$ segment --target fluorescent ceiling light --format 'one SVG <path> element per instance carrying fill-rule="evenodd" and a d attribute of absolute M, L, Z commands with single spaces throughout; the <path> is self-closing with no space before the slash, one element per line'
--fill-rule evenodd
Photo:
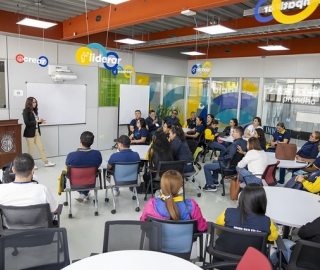
<path fill-rule="evenodd" d="M 235 32 L 237 31 L 230 28 L 223 26 L 219 24 L 216 25 L 213 25 L 209 26 L 194 28 L 194 30 L 195 30 L 206 33 L 211 35 L 227 33 Z"/>
<path fill-rule="evenodd" d="M 289 48 L 287 48 L 281 45 L 268 45 L 266 46 L 258 46 L 258 48 L 269 51 L 285 50 L 289 50 Z"/>
<path fill-rule="evenodd" d="M 17 24 L 22 25 L 33 27 L 45 29 L 52 27 L 58 24 L 56 23 L 48 22 L 40 20 L 27 18 L 24 18 L 24 19 L 18 22 L 17 23 Z"/>
<path fill-rule="evenodd" d="M 99 1 L 107 2 L 111 4 L 115 4 L 115 5 L 125 2 L 130 1 L 128 0 L 101 0 Z"/>
<path fill-rule="evenodd" d="M 201 52 L 195 51 L 191 51 L 189 52 L 181 52 L 179 53 L 192 56 L 205 55 L 207 54 Z"/>
<path fill-rule="evenodd" d="M 187 16 L 195 16 L 196 14 L 196 12 L 188 9 L 186 10 L 181 11 L 181 14 Z"/>
<path fill-rule="evenodd" d="M 124 38 L 126 39 L 114 40 L 114 42 L 115 42 L 127 44 L 133 45 L 137 44 L 146 43 L 146 41 L 137 40 L 129 38 Z"/>

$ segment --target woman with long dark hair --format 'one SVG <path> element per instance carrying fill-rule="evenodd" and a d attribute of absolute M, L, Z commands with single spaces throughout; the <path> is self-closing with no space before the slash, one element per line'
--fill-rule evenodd
<path fill-rule="evenodd" d="M 196 126 L 195 128 L 191 130 L 192 134 L 189 131 L 185 133 L 186 138 L 190 138 L 195 140 L 195 141 L 199 142 L 201 135 L 204 131 L 206 127 L 206 122 L 205 124 L 204 120 L 202 116 L 197 116 L 196 119 Z"/>
<path fill-rule="evenodd" d="M 140 118 L 136 120 L 136 128 L 135 126 L 133 133 L 128 137 L 131 139 L 131 143 L 134 144 L 144 145 L 145 144 L 149 144 L 149 137 L 148 139 L 149 134 L 147 129 L 146 128 L 146 123 L 144 118 Z"/>
<path fill-rule="evenodd" d="M 260 147 L 261 145 L 262 150 L 266 151 L 266 140 L 265 136 L 264 131 L 262 128 L 259 128 L 255 129 L 253 137 L 258 138 L 258 139 L 260 143 Z"/>
<path fill-rule="evenodd" d="M 48 160 L 45 154 L 44 149 L 41 138 L 40 124 L 46 124 L 46 120 L 39 118 L 38 111 L 38 105 L 37 100 L 33 97 L 28 97 L 26 101 L 24 110 L 23 111 L 23 117 L 25 125 L 25 129 L 23 135 L 26 139 L 27 144 L 28 148 L 28 153 L 33 157 L 34 145 L 36 145 L 39 151 L 42 161 L 45 163 L 45 167 L 51 167 L 57 165 L 49 161 Z M 39 169 L 35 164 L 34 169 Z"/>
<path fill-rule="evenodd" d="M 182 185 L 183 180 L 181 174 L 174 170 L 169 170 L 162 175 L 161 181 L 161 185 L 162 195 L 158 198 L 151 198 L 146 205 L 140 218 L 141 221 L 146 221 L 148 215 L 155 218 L 172 220 L 176 221 L 181 220 L 197 220 L 197 227 L 198 231 L 203 231 L 207 230 L 207 225 L 206 221 L 203 217 L 200 209 L 197 203 L 192 199 L 187 199 L 183 200 L 183 196 L 179 195 L 179 191 Z"/>

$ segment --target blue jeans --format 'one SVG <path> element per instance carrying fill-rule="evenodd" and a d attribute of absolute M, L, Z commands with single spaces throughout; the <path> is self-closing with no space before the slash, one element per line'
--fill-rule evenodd
<path fill-rule="evenodd" d="M 218 173 L 220 170 L 220 166 L 218 162 L 219 161 L 214 160 L 211 164 L 208 164 L 204 165 L 204 172 L 207 186 L 208 185 L 213 185 L 215 181 L 216 183 L 218 180 Z M 225 168 L 225 166 L 224 162 L 221 162 L 222 167 Z M 213 171 L 213 174 L 211 174 L 211 171 Z"/>
<path fill-rule="evenodd" d="M 219 143 L 215 141 L 210 141 L 212 142 L 208 143 L 208 146 L 213 149 L 213 148 L 216 149 L 220 150 L 220 156 L 224 156 L 226 152 L 226 147 L 222 144 Z"/>
<path fill-rule="evenodd" d="M 240 179 L 239 179 L 241 183 L 244 182 L 244 178 L 242 177 L 247 176 L 251 175 L 250 177 L 246 177 L 245 180 L 248 183 L 246 184 L 253 183 L 259 183 L 257 184 L 262 185 L 261 179 L 255 176 L 253 176 L 252 174 L 252 173 L 247 170 L 244 168 L 242 168 L 240 172 Z M 237 172 L 241 169 L 237 166 L 236 168 Z"/>
<path fill-rule="evenodd" d="M 87 191 L 80 191 L 77 193 L 81 194 L 85 194 L 83 195 L 88 196 L 89 192 L 89 190 L 85 190 Z"/>
<path fill-rule="evenodd" d="M 287 250 L 282 252 L 287 262 L 289 262 L 291 256 L 292 250 L 290 248 L 296 243 L 287 239 L 283 239 L 284 244 Z M 270 257 L 270 259 L 273 265 L 276 265 L 278 263 L 278 259 L 277 254 L 279 252 L 274 252 Z M 279 255 L 280 257 L 280 254 Z"/>
<path fill-rule="evenodd" d="M 184 168 L 184 173 L 189 173 L 195 171 L 195 170 L 193 166 L 193 164 L 186 164 L 186 166 Z"/>

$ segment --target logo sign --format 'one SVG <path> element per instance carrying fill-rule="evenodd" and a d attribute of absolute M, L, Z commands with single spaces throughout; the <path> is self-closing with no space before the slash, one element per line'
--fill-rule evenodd
<path fill-rule="evenodd" d="M 191 71 L 191 72 L 193 75 L 197 73 L 200 73 L 204 79 L 205 78 L 208 77 L 211 71 L 212 67 L 211 63 L 209 62 L 205 62 L 203 65 L 203 66 L 200 64 L 196 64 L 192 66 Z"/>
<path fill-rule="evenodd" d="M 297 104 L 310 105 L 314 105 L 316 104 L 316 100 L 312 98 L 306 97 L 289 97 L 285 96 L 283 99 L 283 103 Z"/>
<path fill-rule="evenodd" d="M 46 67 L 49 63 L 49 61 L 47 57 L 45 56 L 40 56 L 39 58 L 25 57 L 25 56 L 21 54 L 17 54 L 15 58 L 17 63 L 21 64 L 25 62 L 37 64 L 39 64 L 40 67 Z"/>
<path fill-rule="evenodd" d="M 134 73 L 134 68 L 131 66 L 125 66 L 124 68 L 121 66 L 119 64 L 121 60 L 116 52 L 107 52 L 105 48 L 101 44 L 97 43 L 92 43 L 84 47 L 80 47 L 77 51 L 75 56 L 77 62 L 81 65 L 88 65 L 94 62 L 98 63 L 102 63 L 105 68 L 111 71 L 113 75 L 118 75 L 116 74 L 121 73 L 127 78 L 131 78 Z M 91 49 L 97 49 L 100 51 L 100 55 L 95 55 Z"/>
<path fill-rule="evenodd" d="M 10 152 L 13 148 L 13 140 L 12 136 L 8 134 L 4 134 L 1 139 L 1 149 L 5 152 Z"/>
<path fill-rule="evenodd" d="M 272 0 L 271 6 L 264 6 L 264 13 L 272 13 L 271 15 L 264 17 L 260 15 L 259 10 L 263 3 L 264 3 L 268 0 L 260 0 L 256 6 L 254 10 L 254 15 L 256 19 L 260 22 L 268 22 L 274 19 L 280 23 L 285 24 L 293 24 L 302 21 L 308 17 L 317 9 L 319 0 L 306 0 L 290 1 L 282 2 L 282 0 Z M 295 9 L 293 8 L 304 9 L 300 13 L 293 15 L 286 15 L 281 11 Z"/>

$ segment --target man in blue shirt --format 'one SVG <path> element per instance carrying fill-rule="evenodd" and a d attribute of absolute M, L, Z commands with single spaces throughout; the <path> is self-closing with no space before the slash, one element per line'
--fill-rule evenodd
<path fill-rule="evenodd" d="M 140 157 L 138 153 L 131 150 L 130 147 L 130 142 L 131 142 L 129 137 L 125 135 L 121 135 L 117 140 L 117 143 L 119 152 L 113 153 L 108 160 L 106 168 L 109 170 L 113 170 L 113 164 L 116 162 L 135 162 L 140 161 Z M 120 192 L 118 187 L 113 187 L 114 196 L 119 196 Z M 110 178 L 107 177 L 107 179 L 110 183 Z M 104 167 L 104 166 L 105 165 L 101 166 Z"/>
<path fill-rule="evenodd" d="M 130 125 L 130 132 L 132 133 L 134 130 L 136 126 L 136 121 L 141 118 L 141 112 L 140 110 L 136 110 L 135 113 L 135 118 L 131 120 Z"/>
<path fill-rule="evenodd" d="M 89 131 L 86 131 L 81 134 L 80 139 L 80 146 L 76 151 L 69 153 L 66 159 L 66 165 L 77 166 L 95 166 L 99 167 L 102 162 L 102 157 L 100 151 L 96 150 L 94 150 L 90 148 L 94 141 L 94 137 L 93 133 Z M 74 199 L 80 202 L 83 202 L 84 200 L 88 200 L 90 196 L 89 190 L 85 191 L 79 191 L 79 197 Z"/>
<path fill-rule="evenodd" d="M 223 162 L 222 163 L 223 168 L 227 165 L 228 161 L 232 160 L 234 156 L 237 152 L 237 147 L 239 146 L 243 149 L 247 149 L 247 141 L 246 141 L 242 138 L 244 131 L 243 127 L 239 126 L 235 126 L 232 135 L 233 139 L 234 137 L 234 142 L 227 148 L 226 152 L 223 156 L 215 157 L 212 163 L 210 164 L 206 164 L 204 167 L 204 172 L 206 180 L 206 184 L 203 188 L 204 191 L 216 191 L 218 186 L 219 186 L 218 178 L 218 174 L 217 170 L 220 170 L 220 166 L 218 160 Z M 213 171 L 213 174 L 211 174 L 211 171 Z"/>
<path fill-rule="evenodd" d="M 155 132 L 160 126 L 160 121 L 157 117 L 154 110 L 150 110 L 149 113 L 149 117 L 146 118 L 146 126 L 149 131 L 151 139 Z"/>
<path fill-rule="evenodd" d="M 164 119 L 164 123 L 167 123 L 168 122 L 172 124 L 173 125 L 179 125 L 180 123 L 180 121 L 178 117 L 177 119 L 178 111 L 176 110 L 172 110 L 171 116 L 166 116 Z"/>

